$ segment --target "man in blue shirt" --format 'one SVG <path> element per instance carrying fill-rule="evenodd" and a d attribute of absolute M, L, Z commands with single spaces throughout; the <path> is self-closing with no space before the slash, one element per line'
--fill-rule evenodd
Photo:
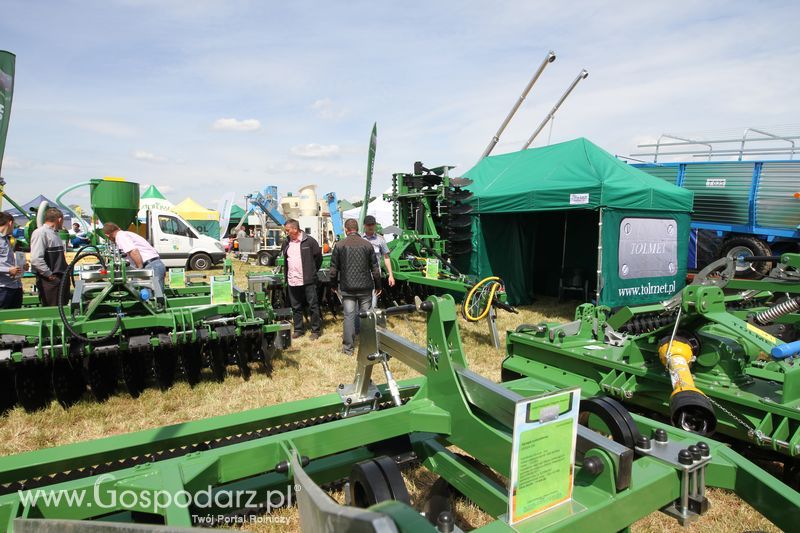
<path fill-rule="evenodd" d="M 15 240 L 13 236 L 14 222 L 13 216 L 6 212 L 0 212 L 0 309 L 14 309 L 22 307 L 23 293 L 21 279 L 23 267 L 16 265 L 15 256 Z"/>

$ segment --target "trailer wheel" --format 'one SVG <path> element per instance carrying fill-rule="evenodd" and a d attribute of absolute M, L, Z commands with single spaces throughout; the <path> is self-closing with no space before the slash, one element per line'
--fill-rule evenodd
<path fill-rule="evenodd" d="M 738 257 L 747 256 L 770 256 L 772 253 L 768 245 L 763 241 L 755 237 L 739 235 L 726 240 L 723 244 L 720 251 L 720 258 L 728 256 Z M 772 263 L 768 262 L 757 262 L 753 263 L 741 262 L 737 262 L 736 269 L 736 276 L 746 278 L 759 278 L 768 274 L 772 267 Z"/>
<path fill-rule="evenodd" d="M 257 261 L 260 266 L 269 267 L 275 265 L 275 256 L 271 253 L 267 251 L 260 251 L 257 257 Z"/>
<path fill-rule="evenodd" d="M 189 263 L 189 270 L 207 270 L 211 267 L 212 263 L 209 255 L 204 253 L 197 253 L 190 258 Z"/>

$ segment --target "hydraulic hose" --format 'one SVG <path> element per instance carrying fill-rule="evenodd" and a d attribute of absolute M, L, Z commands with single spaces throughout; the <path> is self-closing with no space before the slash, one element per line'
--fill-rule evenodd
<path fill-rule="evenodd" d="M 64 304 L 65 288 L 69 285 L 75 265 L 80 260 L 87 257 L 96 257 L 99 261 L 103 269 L 106 269 L 105 260 L 94 245 L 88 245 L 79 249 L 75 256 L 68 266 L 67 270 L 62 277 L 59 286 L 57 308 L 62 322 L 67 330 L 74 338 L 87 343 L 92 344 L 104 342 L 114 337 L 122 325 L 122 317 L 118 313 L 115 325 L 106 336 L 90 338 L 83 335 L 74 330 L 67 317 L 64 308 Z M 94 248 L 94 251 L 84 251 L 88 248 Z"/>
<path fill-rule="evenodd" d="M 485 278 L 477 283 L 471 288 L 466 297 L 462 306 L 462 312 L 464 316 L 468 321 L 475 322 L 481 320 L 487 316 L 492 306 L 495 295 L 498 289 L 502 287 L 499 277 L 493 276 Z M 488 285 L 488 298 L 485 299 L 485 304 L 483 308 L 477 316 L 471 313 L 472 302 L 473 298 L 479 290 L 482 296 L 485 290 L 484 285 Z"/>

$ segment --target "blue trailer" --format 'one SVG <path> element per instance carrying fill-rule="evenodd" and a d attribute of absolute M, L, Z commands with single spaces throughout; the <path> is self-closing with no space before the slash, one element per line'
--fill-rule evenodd
<path fill-rule="evenodd" d="M 800 251 L 800 161 L 727 161 L 723 162 L 641 163 L 632 165 L 668 182 L 692 190 L 695 196 L 689 257 L 689 268 L 699 269 L 716 259 L 728 254 L 762 256 Z M 771 264 L 765 263 L 741 263 L 738 268 L 740 276 L 766 274 Z"/>

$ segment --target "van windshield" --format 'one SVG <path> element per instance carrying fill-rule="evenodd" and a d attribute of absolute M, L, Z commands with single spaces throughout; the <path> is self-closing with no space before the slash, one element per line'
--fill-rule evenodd
<path fill-rule="evenodd" d="M 180 220 L 174 217 L 162 215 L 158 215 L 158 219 L 159 227 L 163 233 L 173 235 L 194 238 L 198 238 L 195 232 Z"/>

